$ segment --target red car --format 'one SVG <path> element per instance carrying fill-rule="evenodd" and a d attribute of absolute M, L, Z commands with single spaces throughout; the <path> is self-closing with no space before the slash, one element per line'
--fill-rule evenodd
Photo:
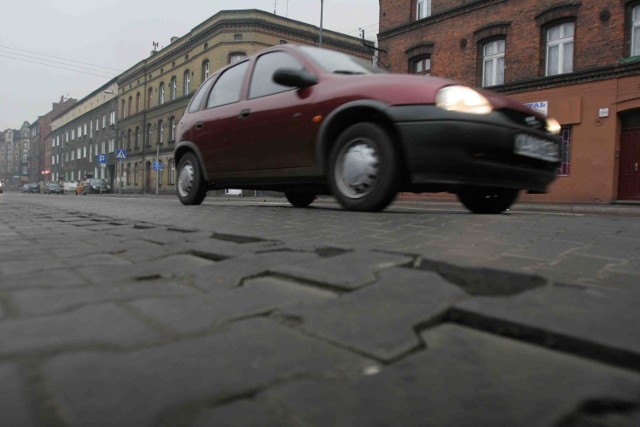
<path fill-rule="evenodd" d="M 504 96 L 471 88 L 446 79 L 411 75 L 389 74 L 364 61 L 345 54 L 313 47 L 281 45 L 260 52 L 220 70 L 203 83 L 193 97 L 178 126 L 175 160 L 178 165 L 177 195 L 182 203 L 188 205 L 201 204 L 208 190 L 230 188 L 282 191 L 293 206 L 306 207 L 320 194 L 332 194 L 346 210 L 375 211 L 384 209 L 399 192 L 452 192 L 471 211 L 477 213 L 499 213 L 509 208 L 522 190 L 540 193 L 554 180 L 560 158 L 559 123 Z"/>

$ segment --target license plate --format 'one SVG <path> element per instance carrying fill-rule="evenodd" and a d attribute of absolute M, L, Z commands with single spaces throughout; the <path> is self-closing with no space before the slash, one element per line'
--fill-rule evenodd
<path fill-rule="evenodd" d="M 531 135 L 523 134 L 517 134 L 514 143 L 514 152 L 519 155 L 540 159 L 552 162 L 556 162 L 560 160 L 560 154 L 559 145 L 555 142 L 539 138 Z"/>

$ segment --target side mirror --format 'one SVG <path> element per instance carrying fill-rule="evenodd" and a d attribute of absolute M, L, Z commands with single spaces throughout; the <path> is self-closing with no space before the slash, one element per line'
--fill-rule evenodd
<path fill-rule="evenodd" d="M 276 70 L 273 76 L 273 81 L 278 84 L 290 87 L 304 88 L 318 84 L 318 77 L 304 70 L 298 70 L 290 68 L 281 68 Z"/>

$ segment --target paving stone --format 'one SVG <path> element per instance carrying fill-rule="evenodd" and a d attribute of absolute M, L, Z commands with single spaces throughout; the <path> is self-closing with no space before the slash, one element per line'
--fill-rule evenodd
<path fill-rule="evenodd" d="M 282 244 L 274 241 L 263 241 L 244 243 L 239 243 L 212 238 L 208 238 L 194 242 L 184 243 L 179 246 L 181 250 L 190 252 L 205 257 L 210 257 L 213 259 L 222 259 L 245 255 L 261 251 L 261 252 L 282 248 Z"/>
<path fill-rule="evenodd" d="M 50 381 L 59 405 L 68 417 L 70 426 L 151 426 L 162 425 L 162 419 L 169 419 L 195 403 L 222 404 L 237 396 L 253 393 L 271 384 L 291 378 L 314 377 L 331 377 L 346 378 L 359 375 L 365 367 L 371 365 L 370 361 L 303 335 L 265 319 L 253 319 L 236 323 L 217 334 L 167 345 L 127 353 L 85 352 L 70 353 L 54 357 L 46 363 L 44 369 Z"/>
<path fill-rule="evenodd" d="M 190 277 L 197 274 L 198 270 L 210 265 L 214 262 L 199 257 L 181 254 L 183 255 L 173 255 L 165 258 L 152 261 L 133 264 L 127 264 L 115 266 L 94 266 L 78 269 L 84 276 L 89 278 L 95 283 L 115 283 L 130 280 L 146 280 L 157 278 L 172 279 L 178 277 Z"/>
<path fill-rule="evenodd" d="M 157 281 L 117 284 L 106 284 L 77 288 L 41 289 L 36 289 L 21 291 L 14 291 L 8 294 L 11 302 L 19 312 L 21 316 L 28 316 L 49 314 L 74 308 L 84 305 L 117 301 L 129 301 L 137 299 L 154 297 L 158 298 L 176 296 L 182 296 L 192 294 L 196 291 L 178 283 L 164 280 Z"/>
<path fill-rule="evenodd" d="M 609 404 L 615 409 L 617 402 L 623 406 L 640 402 L 640 376 L 631 372 L 606 366 L 598 363 L 478 331 L 448 324 L 437 327 L 422 334 L 428 349 L 384 369 L 376 375 L 362 377 L 352 382 L 343 381 L 301 380 L 268 390 L 260 396 L 262 401 L 274 400 L 290 408 L 290 416 L 299 418 L 299 425 L 340 427 L 363 426 L 458 426 L 554 426 L 586 402 Z M 218 425 L 224 425 L 224 420 L 220 419 Z"/>
<path fill-rule="evenodd" d="M 311 261 L 319 258 L 317 254 L 284 250 L 257 254 L 253 254 L 224 260 L 203 268 L 195 272 L 194 285 L 209 292 L 238 286 L 246 278 L 250 278 L 273 270 L 282 265 L 294 265 L 298 263 Z"/>
<path fill-rule="evenodd" d="M 46 270 L 46 274 L 40 271 L 32 271 L 11 275 L 0 276 L 0 289 L 20 289 L 38 287 L 50 287 L 48 288 L 71 286 L 81 286 L 91 283 L 72 268 L 57 268 L 59 269 Z"/>
<path fill-rule="evenodd" d="M 300 318 L 301 322 L 300 327 L 305 330 L 381 360 L 391 360 L 422 345 L 421 341 L 414 330 L 417 325 L 437 319 L 454 303 L 469 296 L 462 289 L 446 281 L 440 276 L 434 273 L 400 268 L 394 268 L 380 273 L 378 281 L 374 284 L 343 296 L 336 300 L 317 305 L 288 308 L 283 310 L 284 315 Z"/>
<path fill-rule="evenodd" d="M 625 366 L 640 367 L 640 334 L 637 327 L 640 323 L 640 311 L 638 307 L 637 298 L 625 292 L 600 288 L 565 285 L 556 285 L 537 289 L 507 298 L 495 298 L 483 297 L 466 300 L 455 305 L 456 321 L 482 328 L 524 338 L 534 342 L 538 342 Z"/>
<path fill-rule="evenodd" d="M 34 318 L 3 320 L 0 324 L 0 356 L 4 356 L 29 352 L 55 349 L 66 346 L 110 345 L 117 346 L 124 346 L 136 344 L 159 337 L 156 333 L 122 309 L 112 304 L 104 304 L 80 308 L 64 314 Z"/>
<path fill-rule="evenodd" d="M 39 424 L 34 414 L 36 413 L 27 393 L 27 388 L 19 365 L 11 363 L 0 365 L 0 426 L 13 427 L 21 427 L 38 426 Z"/>
<path fill-rule="evenodd" d="M 282 265 L 272 269 L 273 272 L 304 280 L 320 283 L 348 290 L 356 289 L 370 284 L 376 280 L 376 273 L 389 268 L 413 263 L 413 258 L 407 256 L 382 253 L 370 251 L 356 251 L 328 258 L 324 258 L 309 262 L 292 265 Z"/>
<path fill-rule="evenodd" d="M 270 277 L 251 279 L 245 282 L 242 287 L 224 291 L 219 291 L 205 296 L 201 295 L 185 298 L 160 299 L 156 298 L 133 302 L 132 306 L 151 316 L 171 330 L 181 333 L 194 332 L 208 328 L 215 324 L 241 318 L 263 314 L 292 305 L 318 303 L 333 299 L 335 295 L 329 292 Z"/>

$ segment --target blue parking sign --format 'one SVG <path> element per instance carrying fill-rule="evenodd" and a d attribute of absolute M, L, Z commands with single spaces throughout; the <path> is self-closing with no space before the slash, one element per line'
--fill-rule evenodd
<path fill-rule="evenodd" d="M 107 162 L 107 158 L 106 154 L 98 154 L 97 157 L 97 162 L 101 164 L 106 164 Z"/>

